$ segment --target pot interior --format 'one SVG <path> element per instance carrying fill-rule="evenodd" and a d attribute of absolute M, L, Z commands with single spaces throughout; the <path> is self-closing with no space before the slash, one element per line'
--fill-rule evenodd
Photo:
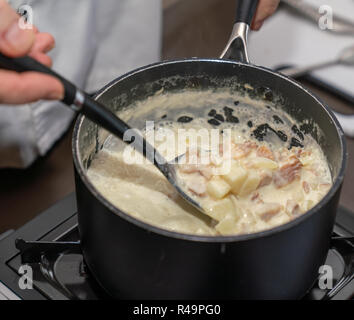
<path fill-rule="evenodd" d="M 276 103 L 279 108 L 283 110 L 299 123 L 302 131 L 310 134 L 318 142 L 327 158 L 332 175 L 333 181 L 339 180 L 335 185 L 339 185 L 343 177 L 345 150 L 343 134 L 337 122 L 331 112 L 324 106 L 310 93 L 295 82 L 263 68 L 228 61 L 214 60 L 199 60 L 193 59 L 181 61 L 167 62 L 149 66 L 133 72 L 114 81 L 99 92 L 96 98 L 114 112 L 118 114 L 137 101 L 146 99 L 162 89 L 166 92 L 179 92 L 186 89 L 191 90 L 211 90 L 223 88 L 234 91 L 240 95 L 248 94 L 250 97 Z M 94 156 L 102 147 L 108 133 L 87 119 L 81 117 L 77 122 L 73 142 L 75 163 L 80 173 L 85 174 Z M 133 116 L 129 119 L 124 119 L 133 127 L 140 129 L 144 127 L 146 120 L 158 120 L 152 118 L 148 119 Z M 94 188 L 91 184 L 90 188 Z"/>

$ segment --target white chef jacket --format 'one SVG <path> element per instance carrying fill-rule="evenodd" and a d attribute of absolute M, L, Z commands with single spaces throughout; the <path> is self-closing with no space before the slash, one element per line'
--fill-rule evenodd
<path fill-rule="evenodd" d="M 88 92 L 94 92 L 109 82 L 122 74 L 139 66 L 160 60 L 161 19 L 162 13 L 161 0 L 8 0 L 12 7 L 18 9 L 23 3 L 31 6 L 33 17 L 33 22 L 41 31 L 50 33 L 56 38 L 56 47 L 48 54 L 52 57 L 54 64 L 52 68 Z M 59 102 L 37 101 L 39 102 L 18 106 L 0 105 L 0 167 L 26 168 L 39 156 L 44 155 L 68 128 L 73 118 L 73 112 Z"/>

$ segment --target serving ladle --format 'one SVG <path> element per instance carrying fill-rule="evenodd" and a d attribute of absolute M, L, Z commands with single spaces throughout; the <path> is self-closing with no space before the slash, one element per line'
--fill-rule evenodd
<path fill-rule="evenodd" d="M 28 56 L 19 58 L 9 58 L 0 53 L 0 68 L 18 72 L 35 71 L 53 76 L 59 80 L 63 85 L 65 90 L 64 97 L 61 102 L 68 106 L 74 111 L 82 114 L 95 123 L 108 131 L 129 145 L 131 145 L 145 157 L 153 163 L 157 169 L 161 172 L 180 195 L 185 200 L 205 215 L 205 212 L 201 205 L 184 191 L 182 185 L 178 183 L 177 168 L 178 161 L 174 161 L 180 158 L 180 156 L 169 162 L 150 144 L 145 140 L 137 130 L 132 128 L 103 105 L 93 99 L 85 92 L 76 87 L 75 85 L 60 75 L 49 68 Z"/>

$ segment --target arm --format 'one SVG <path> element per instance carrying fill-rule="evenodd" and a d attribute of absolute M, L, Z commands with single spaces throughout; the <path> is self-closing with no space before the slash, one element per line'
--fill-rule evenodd
<path fill-rule="evenodd" d="M 28 55 L 48 66 L 52 65 L 51 58 L 45 54 L 54 47 L 55 43 L 54 39 L 49 33 L 41 33 L 34 27 L 31 29 L 21 29 L 18 22 L 19 18 L 17 14 L 8 4 L 6 0 L 0 0 L 0 52 L 10 57 L 18 57 Z M 0 69 L 0 103 L 13 104 L 20 104 L 32 102 L 42 99 L 55 99 L 60 100 L 63 96 L 63 86 L 58 80 L 50 76 L 33 72 L 18 73 Z"/>

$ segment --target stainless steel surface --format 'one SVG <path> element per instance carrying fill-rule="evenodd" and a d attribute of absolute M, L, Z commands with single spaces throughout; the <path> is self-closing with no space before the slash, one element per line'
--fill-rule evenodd
<path fill-rule="evenodd" d="M 303 67 L 296 67 L 284 69 L 280 71 L 281 73 L 290 77 L 299 77 L 309 73 L 313 71 L 317 70 L 334 65 L 338 63 L 339 63 L 338 59 L 334 59 L 334 60 L 327 61 L 307 66 Z"/>
<path fill-rule="evenodd" d="M 309 19 L 318 25 L 318 23 L 322 16 L 323 16 L 316 7 L 301 0 L 281 0 L 282 2 L 301 15 Z M 329 29 L 330 31 L 342 34 L 354 35 L 354 23 L 344 18 L 334 14 L 333 21 L 333 29 Z"/>
<path fill-rule="evenodd" d="M 341 51 L 337 58 L 333 59 L 333 60 L 315 64 L 303 67 L 297 67 L 289 68 L 281 70 L 281 73 L 290 77 L 299 77 L 309 73 L 316 70 L 338 64 L 341 64 L 349 66 L 354 66 L 354 46 L 350 46 Z M 347 115 L 335 112 L 335 114 L 342 127 L 345 134 L 349 137 L 354 137 L 354 115 Z"/>
<path fill-rule="evenodd" d="M 79 111 L 81 110 L 84 103 L 84 99 L 85 99 L 83 92 L 82 92 L 79 90 L 77 90 L 75 95 L 75 99 L 73 105 L 71 107 L 72 110 L 75 111 Z"/>
<path fill-rule="evenodd" d="M 14 231 L 15 230 L 11 229 L 9 230 L 8 230 L 4 232 L 1 234 L 0 235 L 0 241 L 4 239 L 8 236 L 14 232 Z"/>
<path fill-rule="evenodd" d="M 20 298 L 9 289 L 0 281 L 0 300 L 21 300 Z"/>
<path fill-rule="evenodd" d="M 288 76 L 293 77 L 299 77 L 303 75 L 307 74 L 313 71 L 323 68 L 338 64 L 341 64 L 349 66 L 353 66 L 354 64 L 354 46 L 350 46 L 341 51 L 339 55 L 335 59 L 307 66 L 301 67 L 297 67 L 289 68 L 281 70 L 281 73 Z"/>
<path fill-rule="evenodd" d="M 249 30 L 249 26 L 245 23 L 239 22 L 234 25 L 232 33 L 226 47 L 222 53 L 220 57 L 222 59 L 231 59 L 240 60 L 243 62 L 250 63 L 249 59 L 247 47 L 247 41 Z M 233 56 L 234 52 L 242 52 L 240 53 L 244 56 L 238 57 Z M 233 50 L 233 47 L 235 47 L 239 50 Z"/>
<path fill-rule="evenodd" d="M 346 136 L 353 138 L 354 138 L 354 113 L 353 115 L 349 115 L 343 114 L 336 112 L 334 112 L 334 113 L 341 125 Z"/>

